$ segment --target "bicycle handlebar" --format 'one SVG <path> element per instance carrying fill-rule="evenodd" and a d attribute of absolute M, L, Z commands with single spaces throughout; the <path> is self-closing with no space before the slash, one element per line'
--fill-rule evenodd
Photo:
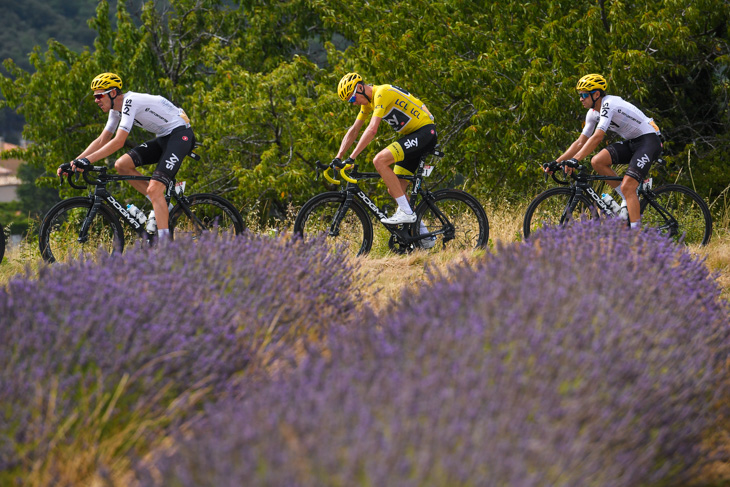
<path fill-rule="evenodd" d="M 63 176 L 66 175 L 67 177 L 68 184 L 72 187 L 76 189 L 84 189 L 87 187 L 84 185 L 79 185 L 75 184 L 72 180 L 72 175 L 75 175 L 77 181 L 80 174 L 82 176 L 87 185 L 94 185 L 99 183 L 101 181 L 98 179 L 90 180 L 89 175 L 90 172 L 96 172 L 105 173 L 107 169 L 105 166 L 89 166 L 83 171 L 65 171 L 60 174 L 60 180 L 63 185 Z"/>
<path fill-rule="evenodd" d="M 329 171 L 335 168 L 333 164 L 327 165 L 323 164 L 316 160 L 316 164 L 318 168 L 324 170 L 323 175 L 329 182 L 333 184 L 340 185 L 341 181 L 335 179 L 329 175 Z M 354 165 L 349 164 L 344 167 L 339 169 L 340 175 L 344 180 L 353 183 L 357 183 L 357 180 L 352 178 L 347 175 L 345 171 L 354 168 Z"/>
<path fill-rule="evenodd" d="M 585 172 L 585 166 L 576 162 L 570 162 L 569 160 L 560 162 L 554 161 L 542 165 L 543 169 L 549 170 L 545 174 L 545 179 L 549 173 L 555 182 L 562 185 L 566 185 L 570 184 L 567 178 L 562 180 L 555 175 L 561 173 L 565 174 L 564 169 L 565 166 L 576 169 L 578 174 Z M 575 174 L 571 172 L 570 177 L 574 179 L 577 178 Z"/>

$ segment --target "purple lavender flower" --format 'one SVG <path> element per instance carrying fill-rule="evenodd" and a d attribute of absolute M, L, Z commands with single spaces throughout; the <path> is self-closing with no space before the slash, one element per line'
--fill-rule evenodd
<path fill-rule="evenodd" d="M 702 433 L 712 426 L 713 410 L 724 390 L 723 369 L 728 350 L 728 304 L 720 299 L 720 289 L 701 261 L 654 232 L 627 232 L 615 225 L 588 222 L 569 231 L 549 230 L 525 244 L 505 246 L 476 265 L 461 263 L 442 274 L 434 272 L 428 284 L 417 290 L 406 290 L 389 310 L 379 315 L 366 309 L 356 322 L 330 329 L 327 354 L 310 354 L 293 372 L 213 405 L 189 437 L 180 437 L 174 453 L 161 452 L 153 462 L 166 482 L 184 486 L 327 486 L 331 485 L 466 486 L 585 486 L 682 485 L 688 470 L 699 461 Z M 142 486 L 156 485 L 148 464 L 139 463 L 139 476 Z"/>
<path fill-rule="evenodd" d="M 204 402 L 232 392 L 239 382 L 248 384 L 295 366 L 300 356 L 318 345 L 330 324 L 347 321 L 358 300 L 357 290 L 352 288 L 354 267 L 340 254 L 320 245 L 284 238 L 275 239 L 250 235 L 228 241 L 211 239 L 195 242 L 173 242 L 159 252 L 136 248 L 120 256 L 99 256 L 98 262 L 82 261 L 42 268 L 37 279 L 15 278 L 0 293 L 0 395 L 3 399 L 0 421 L 0 471 L 23 470 L 42 458 L 59 426 L 86 404 L 105 403 L 121 383 L 127 382 L 109 424 L 123 425 L 132 419 L 173 425 Z M 70 439 L 84 424 L 80 417 L 65 435 Z M 53 418 L 44 413 L 56 393 Z"/>

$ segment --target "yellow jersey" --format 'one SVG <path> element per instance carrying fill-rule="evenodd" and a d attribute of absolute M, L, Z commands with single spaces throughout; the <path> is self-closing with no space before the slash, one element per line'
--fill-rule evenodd
<path fill-rule="evenodd" d="M 405 90 L 393 85 L 373 85 L 372 101 L 368 104 L 362 106 L 357 118 L 364 121 L 371 115 L 380 117 L 390 125 L 396 132 L 407 135 L 426 125 L 434 123 L 433 118 L 420 100 Z"/>

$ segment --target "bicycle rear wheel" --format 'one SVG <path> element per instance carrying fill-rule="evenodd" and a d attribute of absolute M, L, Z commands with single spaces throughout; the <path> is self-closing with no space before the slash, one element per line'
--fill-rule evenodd
<path fill-rule="evenodd" d="M 180 203 L 174 206 L 170 213 L 170 219 L 169 224 L 170 232 L 174 240 L 185 239 L 198 239 L 205 232 L 215 232 L 222 237 L 232 237 L 243 232 L 244 228 L 243 218 L 233 204 L 221 197 L 213 194 L 200 193 L 186 197 L 186 208 Z"/>
<path fill-rule="evenodd" d="M 688 245 L 706 245 L 710 240 L 712 233 L 712 218 L 708 207 L 702 198 L 691 189 L 681 185 L 669 184 L 649 192 L 649 198 L 643 196 L 641 200 L 642 226 L 657 227 L 675 242 L 682 242 Z"/>
<path fill-rule="evenodd" d="M 358 202 L 353 200 L 348 209 L 339 222 L 335 224 L 336 217 L 346 198 L 346 193 L 333 191 L 320 194 L 315 196 L 305 203 L 299 211 L 294 224 L 294 232 L 306 240 L 325 234 L 337 243 L 344 245 L 347 250 L 359 256 L 368 253 L 371 249 L 373 238 L 373 230 L 372 223 L 366 211 Z"/>
<path fill-rule="evenodd" d="M 418 246 L 425 249 L 432 248 L 440 250 L 447 247 L 453 250 L 471 250 L 487 246 L 489 235 L 489 227 L 487 215 L 478 200 L 464 191 L 452 189 L 445 189 L 434 192 L 431 197 L 423 200 L 416 209 L 417 221 L 412 225 L 413 231 L 421 233 L 420 221 L 424 224 L 429 232 L 441 232 L 435 236 L 435 241 L 427 238 L 417 241 Z"/>
<path fill-rule="evenodd" d="M 523 227 L 524 239 L 529 238 L 532 233 L 546 227 L 563 226 L 575 221 L 581 221 L 591 219 L 597 216 L 594 207 L 588 198 L 582 195 L 576 195 L 572 189 L 567 187 L 555 187 L 547 190 L 537 196 L 529 205 L 524 216 Z"/>
<path fill-rule="evenodd" d="M 85 240 L 80 237 L 82 227 L 92 207 L 92 201 L 86 197 L 73 197 L 57 203 L 45 216 L 39 231 L 39 248 L 43 259 L 50 263 L 54 262 L 65 256 L 74 258 L 84 253 L 92 252 L 101 249 L 107 253 L 122 252 L 124 246 L 123 227 L 114 213 L 104 204 L 100 205 L 96 214 L 91 222 Z"/>

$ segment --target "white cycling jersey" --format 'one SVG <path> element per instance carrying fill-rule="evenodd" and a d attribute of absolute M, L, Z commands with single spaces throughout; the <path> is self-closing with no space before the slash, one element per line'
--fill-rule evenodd
<path fill-rule="evenodd" d="M 589 138 L 598 128 L 606 133 L 610 131 L 627 140 L 631 140 L 645 134 L 654 133 L 660 136 L 660 131 L 653 119 L 648 117 L 637 107 L 617 96 L 605 95 L 599 112 L 591 108 L 586 115 L 585 125 L 581 133 Z"/>
<path fill-rule="evenodd" d="M 160 137 L 166 136 L 179 126 L 189 126 L 189 120 L 184 111 L 162 96 L 131 92 L 125 92 L 123 96 L 123 106 L 121 112 L 110 109 L 108 120 L 104 129 L 112 133 L 118 128 L 130 133 L 134 125 L 138 126 Z"/>

